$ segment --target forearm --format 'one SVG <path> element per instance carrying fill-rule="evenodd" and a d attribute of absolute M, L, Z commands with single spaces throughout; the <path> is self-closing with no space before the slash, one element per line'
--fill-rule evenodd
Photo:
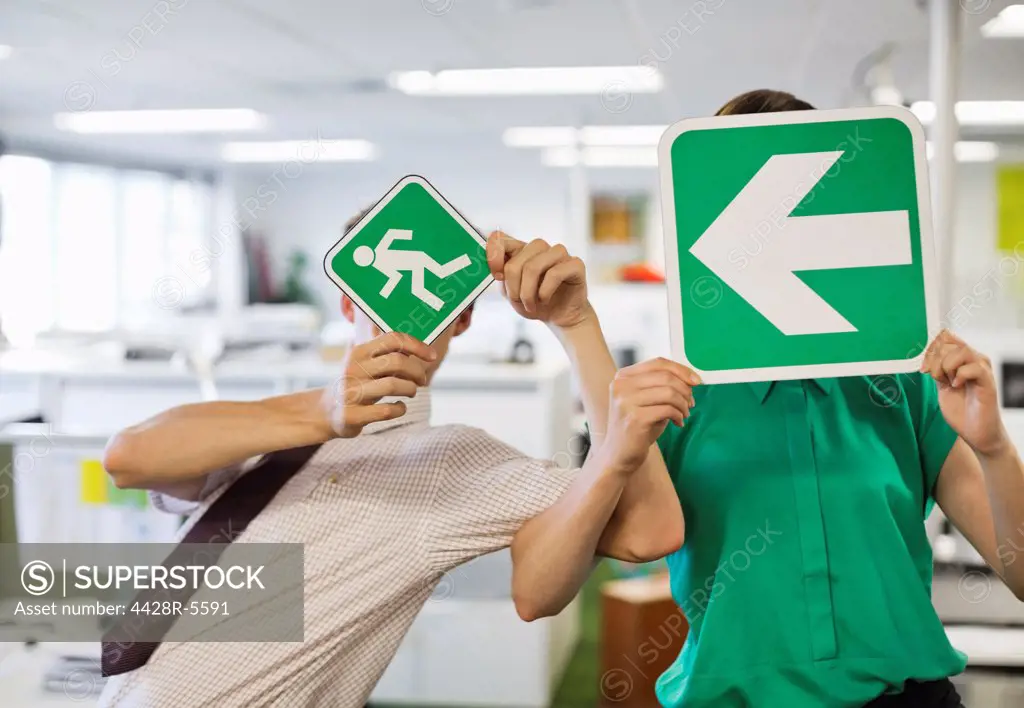
<path fill-rule="evenodd" d="M 592 311 L 584 323 L 572 328 L 554 330 L 563 346 L 577 377 L 593 449 L 599 449 L 607 429 L 609 404 L 609 388 L 615 376 L 617 368 L 608 346 L 596 314 Z"/>
<path fill-rule="evenodd" d="M 598 554 L 631 562 L 643 562 L 659 558 L 676 550 L 682 543 L 684 530 L 681 506 L 657 444 L 651 446 L 648 458 L 629 479 L 598 546 Z M 615 376 L 616 366 L 595 313 L 583 324 L 557 333 L 577 375 L 591 439 L 591 456 L 599 451 L 607 430 L 609 405 L 609 388 Z"/>
<path fill-rule="evenodd" d="M 252 402 L 216 402 L 193 404 L 177 407 L 118 433 L 109 441 L 104 458 L 104 466 L 118 486 L 159 490 L 197 486 L 210 473 L 242 462 L 249 458 L 279 450 L 324 442 L 332 436 L 329 426 L 317 412 L 322 390 L 313 390 Z"/>
<path fill-rule="evenodd" d="M 990 456 L 978 455 L 983 469 L 993 518 L 998 557 L 1003 567 L 1002 577 L 1018 596 L 1024 599 L 1024 559 L 1017 554 L 1024 531 L 1024 463 L 1015 447 L 1011 443 L 1003 452 Z"/>
<path fill-rule="evenodd" d="M 685 525 L 682 507 L 660 452 L 654 444 L 645 463 L 629 479 L 609 522 L 598 542 L 598 554 L 627 562 L 642 563 L 657 560 L 678 550 L 684 542 Z"/>
<path fill-rule="evenodd" d="M 600 455 L 592 455 L 566 493 L 551 507 L 524 525 L 515 536 L 512 545 L 513 572 L 512 591 L 517 610 L 522 618 L 527 621 L 557 614 L 569 604 L 587 578 L 596 554 L 598 541 L 614 510 L 626 485 L 627 475 L 606 465 Z"/>

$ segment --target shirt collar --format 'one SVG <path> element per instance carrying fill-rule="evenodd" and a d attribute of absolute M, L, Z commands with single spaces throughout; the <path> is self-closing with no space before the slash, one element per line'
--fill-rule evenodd
<path fill-rule="evenodd" d="M 749 382 L 750 386 L 759 400 L 763 403 L 767 398 L 774 386 L 775 381 L 763 381 L 759 382 Z M 810 379 L 819 389 L 823 393 L 827 395 L 831 393 L 835 384 L 835 379 L 827 378 L 818 378 L 816 379 Z"/>
<path fill-rule="evenodd" d="M 406 413 L 398 418 L 369 424 L 363 430 L 362 434 L 375 434 L 400 427 L 429 423 L 431 412 L 431 396 L 429 387 L 419 388 L 414 398 L 386 397 L 381 402 L 393 402 L 400 401 L 406 403 Z"/>

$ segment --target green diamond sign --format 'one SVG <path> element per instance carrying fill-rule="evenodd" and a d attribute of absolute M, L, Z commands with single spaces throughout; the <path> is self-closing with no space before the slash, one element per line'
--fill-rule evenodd
<path fill-rule="evenodd" d="M 921 125 L 909 111 L 895 107 L 727 116 L 685 120 L 670 126 L 658 144 L 673 355 L 699 372 L 707 383 L 900 373 L 915 370 L 937 325 L 936 279 L 930 219 L 925 142 Z"/>
<path fill-rule="evenodd" d="M 397 331 L 409 334 L 429 344 L 474 301 L 493 280 L 487 265 L 484 238 L 422 177 L 411 175 L 400 180 L 327 254 L 324 265 L 327 275 L 385 332 Z"/>

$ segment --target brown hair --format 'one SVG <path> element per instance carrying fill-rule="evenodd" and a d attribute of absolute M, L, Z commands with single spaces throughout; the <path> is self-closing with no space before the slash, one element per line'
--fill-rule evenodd
<path fill-rule="evenodd" d="M 367 215 L 372 208 L 371 206 L 360 210 L 360 211 L 349 219 L 345 224 L 343 228 L 343 234 L 347 234 L 353 227 Z"/>
<path fill-rule="evenodd" d="M 760 89 L 744 93 L 732 99 L 719 109 L 715 115 L 719 116 L 744 114 L 807 110 L 814 110 L 814 106 L 802 100 L 787 92 L 765 89 Z"/>
<path fill-rule="evenodd" d="M 348 220 L 343 227 L 343 235 L 348 233 L 350 231 L 373 209 L 373 205 L 362 209 Z M 479 232 L 479 229 L 476 229 L 476 225 L 470 225 Z"/>

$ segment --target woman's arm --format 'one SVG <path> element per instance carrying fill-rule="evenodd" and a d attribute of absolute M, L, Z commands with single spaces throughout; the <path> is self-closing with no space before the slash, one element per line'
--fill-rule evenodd
<path fill-rule="evenodd" d="M 250 402 L 212 402 L 180 406 L 118 433 L 109 442 L 102 462 L 118 487 L 153 489 L 184 499 L 196 498 L 210 473 L 241 463 L 260 454 L 321 443 L 335 437 L 355 437 L 368 423 L 400 417 L 406 411 L 403 403 L 378 403 L 384 396 L 415 396 L 417 386 L 427 384 L 425 362 L 436 355 L 428 346 L 408 336 L 391 333 L 352 348 L 338 383 L 329 387 Z"/>
<path fill-rule="evenodd" d="M 1019 559 L 1013 551 L 1024 536 L 1024 465 L 1007 432 L 1001 418 L 995 381 L 990 361 L 950 332 L 943 331 L 928 350 L 922 369 L 931 374 L 938 384 L 940 405 L 944 418 L 960 437 L 942 467 L 936 486 L 935 499 L 949 518 L 1001 577 L 1018 598 L 1024 600 L 1024 559 Z"/>
<path fill-rule="evenodd" d="M 685 530 L 682 508 L 656 441 L 650 447 L 647 457 L 631 476 L 605 529 L 598 544 L 598 554 L 631 562 L 646 562 L 663 557 L 678 550 L 683 545 Z M 600 453 L 605 443 L 609 411 L 608 390 L 616 374 L 616 368 L 596 315 L 591 313 L 591 317 L 575 327 L 561 329 L 558 334 L 578 376 L 582 398 L 591 436 L 592 456 Z M 689 406 L 693 404 L 691 386 L 699 381 L 695 374 L 678 363 L 663 359 L 657 359 L 647 363 L 646 371 L 652 382 L 679 380 L 684 388 L 683 393 Z"/>
<path fill-rule="evenodd" d="M 680 426 L 689 413 L 688 386 L 680 379 L 666 383 L 650 378 L 658 362 L 646 362 L 618 372 L 611 387 L 610 403 L 606 404 L 608 429 L 601 448 L 591 455 L 567 491 L 549 508 L 523 525 L 515 535 L 512 544 L 513 574 L 512 591 L 517 610 L 522 618 L 527 621 L 559 613 L 574 597 L 590 572 L 599 543 L 611 518 L 635 476 L 640 473 L 651 447 L 670 422 Z M 668 541 L 682 544 L 681 535 Z"/>
<path fill-rule="evenodd" d="M 592 441 L 591 455 L 598 454 L 604 444 L 609 412 L 608 394 L 616 369 L 597 317 L 587 297 L 585 267 L 581 260 L 570 256 L 562 245 L 552 246 L 539 239 L 526 244 L 500 232 L 494 232 L 488 240 L 488 263 L 514 310 L 523 317 L 547 323 L 560 339 L 577 374 Z M 637 562 L 657 559 L 677 550 L 683 543 L 684 525 L 682 509 L 656 442 L 652 441 L 647 457 L 630 477 L 596 549 L 601 555 Z M 684 395 L 692 407 L 693 399 L 689 387 L 699 382 L 695 374 L 679 364 L 661 359 L 652 364 L 648 372 L 652 382 L 681 380 L 686 388 Z"/>
<path fill-rule="evenodd" d="M 1024 602 L 1024 554 L 1018 550 L 1024 548 L 1024 515 L 1021 508 L 1024 504 L 1024 465 L 1016 451 L 1012 449 L 995 456 L 979 456 L 962 440 L 958 440 L 943 466 L 936 484 L 935 497 L 942 511 L 985 560 L 1000 576 L 1017 597 Z"/>

